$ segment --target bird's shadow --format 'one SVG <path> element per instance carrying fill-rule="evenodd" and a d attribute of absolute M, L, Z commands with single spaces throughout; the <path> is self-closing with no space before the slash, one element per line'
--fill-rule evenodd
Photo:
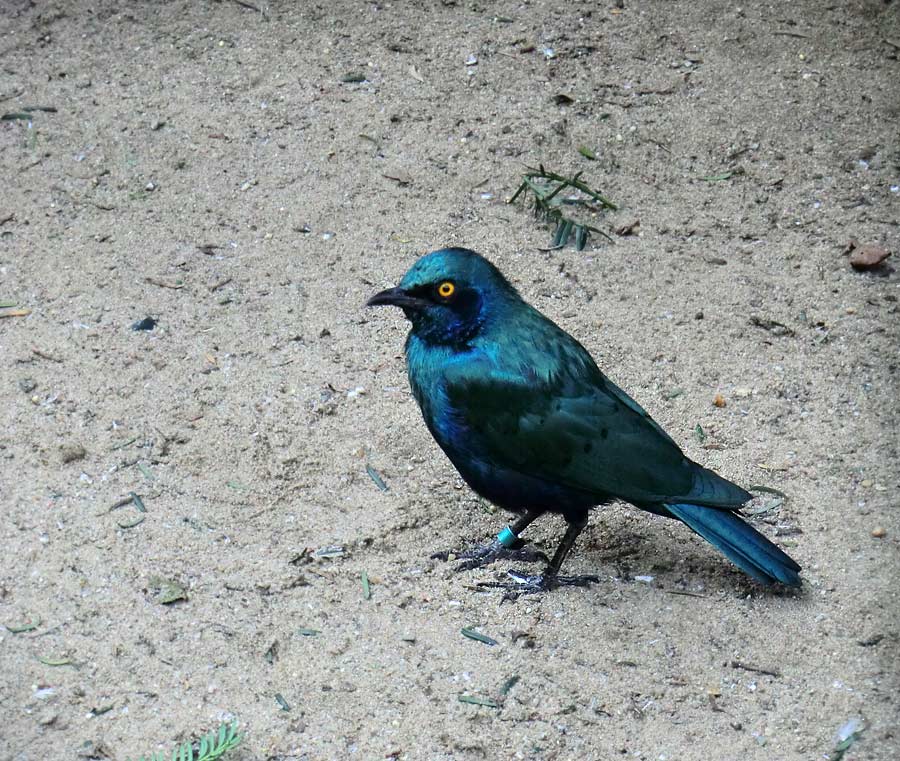
<path fill-rule="evenodd" d="M 610 505 L 592 512 L 590 522 L 563 566 L 562 573 L 599 575 L 600 580 L 613 578 L 624 584 L 645 586 L 649 583 L 670 593 L 704 596 L 716 590 L 729 591 L 737 597 L 756 595 L 795 597 L 805 595 L 808 587 L 792 588 L 776 585 L 766 587 L 752 580 L 686 527 L 673 521 L 621 505 Z M 527 544 L 551 557 L 563 534 L 565 525 L 561 516 L 547 513 L 522 537 Z M 489 532 L 497 517 L 485 514 L 484 526 L 470 525 L 470 531 L 460 535 L 457 545 L 462 550 L 489 543 L 493 536 L 479 536 L 478 529 L 483 528 Z M 501 561 L 483 568 L 481 572 L 504 578 L 509 564 Z M 436 546 L 429 554 L 446 551 L 448 546 Z M 447 525 L 447 531 L 437 532 L 442 535 L 454 533 Z M 467 575 L 478 570 L 466 570 Z"/>
<path fill-rule="evenodd" d="M 612 506 L 603 508 L 603 515 L 596 511 L 578 546 L 567 562 L 580 567 L 568 567 L 573 572 L 612 576 L 627 584 L 652 584 L 674 593 L 703 594 L 720 587 L 741 597 L 762 593 L 775 597 L 805 597 L 808 587 L 793 588 L 780 585 L 764 586 L 754 581 L 732 564 L 701 538 L 696 536 L 685 527 L 665 518 L 647 515 L 625 507 Z"/>

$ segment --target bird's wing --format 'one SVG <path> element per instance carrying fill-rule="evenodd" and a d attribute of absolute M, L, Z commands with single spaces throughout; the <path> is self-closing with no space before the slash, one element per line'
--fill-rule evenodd
<path fill-rule="evenodd" d="M 542 355 L 543 368 L 504 368 L 486 358 L 456 363 L 445 369 L 446 397 L 459 422 L 467 428 L 473 452 L 492 464 L 605 497 L 616 497 L 638 504 L 659 503 L 671 499 L 703 498 L 702 492 L 707 491 L 706 504 L 733 503 L 719 483 L 731 485 L 687 459 L 673 441 L 638 404 L 605 378 L 581 346 L 576 361 L 552 362 L 555 367 L 548 371 L 546 354 Z"/>

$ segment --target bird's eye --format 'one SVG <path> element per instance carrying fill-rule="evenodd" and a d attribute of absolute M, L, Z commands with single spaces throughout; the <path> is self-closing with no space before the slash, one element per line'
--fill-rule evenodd
<path fill-rule="evenodd" d="M 437 293 L 442 299 L 446 300 L 450 298 L 454 295 L 456 289 L 454 284 L 449 281 L 443 281 L 437 288 Z"/>

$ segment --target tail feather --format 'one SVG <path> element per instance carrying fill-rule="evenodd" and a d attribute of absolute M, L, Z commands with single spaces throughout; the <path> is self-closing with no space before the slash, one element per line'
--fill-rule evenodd
<path fill-rule="evenodd" d="M 798 572 L 802 569 L 796 562 L 732 511 L 689 504 L 665 504 L 666 508 L 672 516 L 679 519 L 699 535 L 711 543 L 743 571 L 762 584 L 768 585 L 777 582 L 790 586 L 801 586 L 801 581 Z"/>

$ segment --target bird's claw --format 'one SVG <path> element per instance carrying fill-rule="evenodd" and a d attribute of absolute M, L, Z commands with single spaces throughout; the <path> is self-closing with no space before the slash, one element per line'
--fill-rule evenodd
<path fill-rule="evenodd" d="M 547 556 L 542 552 L 518 541 L 512 548 L 505 547 L 496 539 L 487 545 L 463 551 L 445 551 L 432 554 L 431 558 L 446 561 L 452 556 L 463 561 L 454 568 L 457 572 L 481 567 L 501 559 L 522 562 L 548 562 Z"/>
<path fill-rule="evenodd" d="M 559 586 L 577 586 L 584 587 L 590 584 L 599 582 L 599 577 L 595 575 L 564 576 L 548 573 L 533 575 L 524 573 L 510 568 L 506 574 L 513 580 L 505 582 L 480 582 L 477 586 L 484 588 L 505 589 L 501 602 L 508 601 L 514 601 L 525 594 L 538 594 L 547 592 Z"/>

